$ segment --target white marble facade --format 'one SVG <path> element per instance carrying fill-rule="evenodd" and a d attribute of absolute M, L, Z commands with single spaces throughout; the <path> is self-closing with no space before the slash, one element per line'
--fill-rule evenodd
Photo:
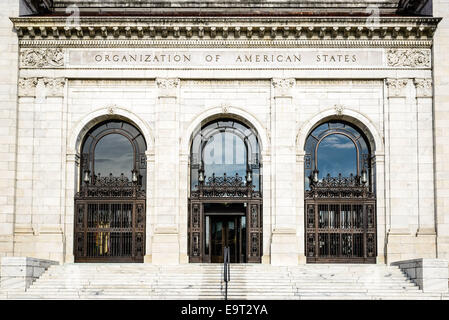
<path fill-rule="evenodd" d="M 437 239 L 448 239 L 445 188 L 449 179 L 444 173 L 446 159 L 439 154 L 438 136 L 447 121 L 447 101 L 434 105 L 433 74 L 431 48 L 437 19 L 405 18 L 401 20 L 382 18 L 379 26 L 372 26 L 356 19 L 337 19 L 324 27 L 310 20 L 291 21 L 290 25 L 245 19 L 212 19 L 204 25 L 173 20 L 168 26 L 157 25 L 160 21 L 149 18 L 139 27 L 128 18 L 111 18 L 106 21 L 81 20 L 81 27 L 66 27 L 62 18 L 13 18 L 11 23 L 5 16 L 17 17 L 18 12 L 12 0 L 2 1 L 1 44 L 8 52 L 1 59 L 2 118 L 0 176 L 0 256 L 24 256 L 68 262 L 73 262 L 74 195 L 78 187 L 80 144 L 84 134 L 97 123 L 109 119 L 127 119 L 140 129 L 147 142 L 147 217 L 145 262 L 159 264 L 187 263 L 187 208 L 189 189 L 189 160 L 191 136 L 197 126 L 211 117 L 218 115 L 243 118 L 256 129 L 260 137 L 263 171 L 263 263 L 286 265 L 305 263 L 304 244 L 304 146 L 307 136 L 317 123 L 326 119 L 342 119 L 353 123 L 366 133 L 372 147 L 376 169 L 377 223 L 377 262 L 384 263 L 417 258 L 437 258 L 439 250 L 447 256 L 447 244 L 437 243 Z M 441 36 L 437 54 L 441 56 L 448 38 Z M 150 24 L 157 26 L 153 31 L 143 26 Z"/>

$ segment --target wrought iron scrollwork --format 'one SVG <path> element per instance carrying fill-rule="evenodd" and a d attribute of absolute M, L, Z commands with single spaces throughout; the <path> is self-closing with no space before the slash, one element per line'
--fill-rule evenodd
<path fill-rule="evenodd" d="M 191 192 L 191 198 L 221 198 L 225 197 L 236 198 L 243 198 L 260 197 L 260 192 L 253 191 L 255 187 L 254 185 L 243 180 L 243 177 L 239 176 L 237 172 L 235 176 L 231 176 L 227 177 L 226 173 L 221 177 L 216 177 L 214 173 L 211 177 L 208 177 L 206 181 L 196 186 L 197 190 Z"/>
<path fill-rule="evenodd" d="M 369 186 L 361 182 L 361 177 L 352 175 L 352 174 L 348 177 L 344 177 L 340 174 L 336 177 L 331 177 L 329 174 L 321 180 L 314 182 L 311 176 L 310 178 L 310 190 L 305 191 L 305 197 L 310 199 L 313 198 L 365 198 L 374 199 L 375 197 L 374 193 L 370 191 Z"/>
<path fill-rule="evenodd" d="M 145 192 L 140 188 L 142 187 L 138 183 L 132 182 L 123 174 L 118 177 L 116 177 L 111 174 L 109 176 L 103 177 L 99 174 L 93 177 L 93 182 L 83 184 L 80 191 L 76 194 L 76 198 L 128 198 L 145 199 Z"/>

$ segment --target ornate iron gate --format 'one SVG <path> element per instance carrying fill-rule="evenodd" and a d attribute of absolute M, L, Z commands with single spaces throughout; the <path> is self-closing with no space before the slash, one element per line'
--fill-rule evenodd
<path fill-rule="evenodd" d="M 209 203 L 242 203 L 246 204 L 246 229 L 245 240 L 246 262 L 251 263 L 257 263 L 261 262 L 262 250 L 262 198 L 260 192 L 254 191 L 254 185 L 245 181 L 238 175 L 231 177 L 227 177 L 225 173 L 223 177 L 209 177 L 206 182 L 202 181 L 200 182 L 196 191 L 192 191 L 189 201 L 188 230 L 188 253 L 190 258 L 190 262 L 210 262 L 205 246 L 205 223 L 204 204 Z"/>
<path fill-rule="evenodd" d="M 74 242 L 75 262 L 142 262 L 145 251 L 145 193 L 137 182 L 131 182 L 123 174 L 119 177 L 94 177 L 92 184 L 85 183 L 75 197 L 75 233 Z"/>
<path fill-rule="evenodd" d="M 377 254 L 376 243 L 376 201 L 374 193 L 370 191 L 368 186 L 361 182 L 360 176 L 341 177 L 331 177 L 329 175 L 320 181 L 312 182 L 309 189 L 305 194 L 305 220 L 306 232 L 305 247 L 308 263 L 375 263 Z"/>

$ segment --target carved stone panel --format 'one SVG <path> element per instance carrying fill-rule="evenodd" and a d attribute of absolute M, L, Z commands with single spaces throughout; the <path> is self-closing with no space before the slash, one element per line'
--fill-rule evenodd
<path fill-rule="evenodd" d="M 423 68 L 427 68 L 431 67 L 431 53 L 429 49 L 389 49 L 387 52 L 387 61 L 389 67 L 400 67 Z"/>
<path fill-rule="evenodd" d="M 64 53 L 62 49 L 58 48 L 33 48 L 31 49 L 25 49 L 21 51 L 20 58 L 20 67 L 25 68 L 60 68 L 64 67 Z"/>

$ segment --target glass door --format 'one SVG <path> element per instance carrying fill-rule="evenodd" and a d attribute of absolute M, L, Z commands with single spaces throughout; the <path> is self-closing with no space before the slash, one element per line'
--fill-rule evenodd
<path fill-rule="evenodd" d="M 230 259 L 232 263 L 240 263 L 241 232 L 240 228 L 241 222 L 241 216 L 210 216 L 211 223 L 210 224 L 210 233 L 211 255 L 211 263 L 222 263 L 223 261 L 224 247 L 230 247 Z"/>

